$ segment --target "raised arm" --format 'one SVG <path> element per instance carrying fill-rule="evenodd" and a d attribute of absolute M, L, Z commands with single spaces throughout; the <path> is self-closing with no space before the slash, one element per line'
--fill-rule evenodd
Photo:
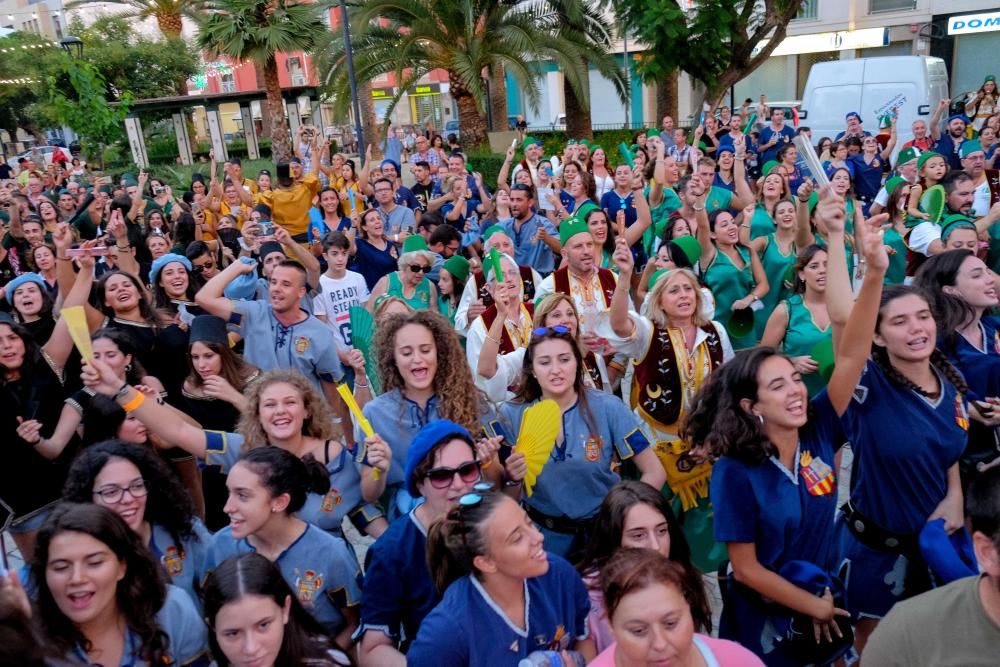
<path fill-rule="evenodd" d="M 809 208 L 809 200 L 813 191 L 813 186 L 812 182 L 807 180 L 799 186 L 796 196 L 796 230 L 795 243 L 797 248 L 801 249 L 815 242 L 815 235 L 811 227 Z"/>
<path fill-rule="evenodd" d="M 940 140 L 941 137 L 940 122 L 944 110 L 948 108 L 951 100 L 947 98 L 939 101 L 938 105 L 933 114 L 929 122 L 932 139 L 936 142 Z"/>
<path fill-rule="evenodd" d="M 497 178 L 497 184 L 498 190 L 501 189 L 509 192 L 510 188 L 508 181 L 516 149 L 513 144 L 507 149 L 504 163 L 502 165 Z"/>
<path fill-rule="evenodd" d="M 733 168 L 733 173 L 735 192 L 730 205 L 731 208 L 743 208 L 751 204 L 755 204 L 755 197 L 746 178 L 745 160 L 746 158 L 746 142 L 745 137 L 741 136 L 734 139 L 734 148 L 735 150 Z"/>
<path fill-rule="evenodd" d="M 120 210 L 116 210 L 112 214 L 106 229 L 109 234 L 115 238 L 118 255 L 117 261 L 121 271 L 131 274 L 141 281 L 139 264 L 135 257 L 131 246 L 125 221 Z"/>
<path fill-rule="evenodd" d="M 890 137 L 885 148 L 881 151 L 880 155 L 883 160 L 888 160 L 892 153 L 897 142 L 897 117 L 892 117 L 890 121 Z"/>
<path fill-rule="evenodd" d="M 633 197 L 633 206 L 636 211 L 636 221 L 632 226 L 625 229 L 625 238 L 629 246 L 639 242 L 648 228 L 652 225 L 652 218 L 649 203 L 644 194 L 641 178 L 637 180 L 633 171 L 633 180 L 631 185 Z"/>
<path fill-rule="evenodd" d="M 307 277 L 307 284 L 310 289 L 318 289 L 321 273 L 321 267 L 318 259 L 308 249 L 292 240 L 290 233 L 285 229 L 276 225 L 274 233 L 275 239 L 294 256 L 295 260 L 301 264 L 306 271 Z"/>
<path fill-rule="evenodd" d="M 630 298 L 629 289 L 634 268 L 634 260 L 630 246 L 624 238 L 619 237 L 615 241 L 615 250 L 612 258 L 619 271 L 619 275 L 610 308 L 610 324 L 616 336 L 627 338 L 633 335 L 635 331 L 635 325 L 629 316 L 630 306 Z"/>
<path fill-rule="evenodd" d="M 256 262 L 248 263 L 241 260 L 233 263 L 208 281 L 195 295 L 196 303 L 209 313 L 228 321 L 233 314 L 233 302 L 228 298 L 224 296 L 225 287 L 238 276 L 255 271 L 257 267 Z"/>
<path fill-rule="evenodd" d="M 827 287 L 825 297 L 834 332 L 835 356 L 836 364 L 828 386 L 828 393 L 833 407 L 840 416 L 846 411 L 858 381 L 869 358 L 885 273 L 888 266 L 888 255 L 884 246 L 881 225 L 889 216 L 883 214 L 870 218 L 856 228 L 859 245 L 867 262 L 867 269 L 861 289 L 852 307 L 852 284 L 848 270 L 844 234 L 844 223 L 846 216 L 841 199 L 824 191 L 819 205 L 824 209 L 817 214 L 822 215 L 829 232 Z"/>
<path fill-rule="evenodd" d="M 372 197 L 374 192 L 370 182 L 370 177 L 372 157 L 372 145 L 370 142 L 366 148 L 363 164 L 358 176 L 359 184 L 362 191 L 366 196 Z"/>

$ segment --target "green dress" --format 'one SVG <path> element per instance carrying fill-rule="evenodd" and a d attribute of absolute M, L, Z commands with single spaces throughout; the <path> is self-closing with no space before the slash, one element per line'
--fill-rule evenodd
<path fill-rule="evenodd" d="M 759 203 L 756 208 L 750 224 L 750 240 L 773 233 L 776 231 L 776 226 L 771 216 L 766 210 L 763 204 Z"/>
<path fill-rule="evenodd" d="M 647 256 L 652 256 L 655 239 L 661 238 L 671 214 L 682 207 L 682 203 L 674 190 L 665 187 L 663 191 L 663 201 L 657 206 L 651 209 L 651 219 L 652 223 L 645 231 L 643 237 L 643 245 Z M 645 195 L 648 199 L 650 189 L 647 185 Z"/>
<path fill-rule="evenodd" d="M 712 185 L 705 203 L 707 214 L 722 209 L 727 209 L 731 208 L 731 204 L 734 194 L 732 191 Z"/>
<path fill-rule="evenodd" d="M 784 353 L 791 357 L 810 355 L 817 344 L 832 337 L 832 328 L 828 325 L 825 329 L 821 329 L 815 324 L 812 314 L 804 304 L 802 295 L 796 293 L 784 301 L 788 312 L 789 319 L 783 343 Z M 826 380 L 817 372 L 802 376 L 811 398 L 826 386 Z"/>
<path fill-rule="evenodd" d="M 724 252 L 716 250 L 715 257 L 703 274 L 705 282 L 712 292 L 716 302 L 716 320 L 728 328 L 728 323 L 732 313 L 732 306 L 734 302 L 747 296 L 754 287 L 750 259 L 750 250 L 737 246 L 737 251 L 745 265 L 743 269 L 738 269 Z M 746 349 L 757 344 L 756 336 L 752 333 L 742 337 L 735 337 L 730 333 L 731 341 L 734 349 Z"/>
<path fill-rule="evenodd" d="M 784 283 L 787 272 L 795 263 L 798 254 L 793 243 L 787 256 L 783 254 L 774 234 L 768 234 L 767 239 L 767 244 L 761 256 L 761 260 L 769 285 L 769 292 L 760 300 L 764 307 L 756 313 L 755 326 L 755 333 L 758 339 L 762 339 L 767 321 L 779 302 L 790 294 L 790 290 Z"/>
<path fill-rule="evenodd" d="M 888 285 L 893 284 L 903 284 L 906 273 L 906 263 L 907 247 L 903 238 L 894 227 L 889 227 L 884 232 L 884 244 L 894 251 L 889 255 L 889 266 L 884 279 L 884 284 Z"/>
<path fill-rule="evenodd" d="M 412 297 L 406 298 L 403 292 L 403 287 L 399 278 L 398 271 L 388 274 L 388 286 L 386 292 L 387 294 L 401 299 L 415 310 L 426 309 L 430 308 L 430 281 L 425 277 L 417 287 Z"/>

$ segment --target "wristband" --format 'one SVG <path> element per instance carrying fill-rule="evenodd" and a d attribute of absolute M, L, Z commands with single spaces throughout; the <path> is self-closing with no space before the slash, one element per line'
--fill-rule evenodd
<path fill-rule="evenodd" d="M 487 334 L 485 338 L 495 343 L 499 346 L 502 344 L 501 341 Z"/>
<path fill-rule="evenodd" d="M 131 413 L 143 404 L 145 400 L 145 395 L 141 392 L 137 392 L 136 396 L 133 399 L 121 406 L 123 410 L 127 413 Z"/>
<path fill-rule="evenodd" d="M 121 398 L 125 396 L 131 386 L 126 382 L 117 391 L 114 396 L 115 399 Z"/>

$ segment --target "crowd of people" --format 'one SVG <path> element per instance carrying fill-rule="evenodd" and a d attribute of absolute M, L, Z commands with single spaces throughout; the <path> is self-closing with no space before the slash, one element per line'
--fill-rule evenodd
<path fill-rule="evenodd" d="M 92 175 L 82 163 L 44 167 L 26 158 L 0 189 L 0 372 L 0 418 L 7 454 L 0 476 L 7 531 L 27 565 L 0 578 L 0 663 L 23 665 L 424 665 L 772 666 L 993 665 L 1000 634 L 1000 177 L 992 165 L 1000 121 L 990 76 L 969 114 L 942 119 L 948 100 L 899 147 L 891 114 L 874 137 L 853 112 L 838 137 L 813 139 L 808 128 L 789 125 L 781 108 L 719 109 L 689 134 L 667 117 L 619 150 L 572 138 L 556 156 L 529 135 L 510 147 L 496 184 L 470 169 L 459 145 L 430 136 L 386 140 L 387 158 L 351 160 L 307 128 L 296 135 L 296 158 L 250 176 L 234 157 L 176 191 L 156 174 Z M 830 183 L 820 188 L 795 144 L 799 135 L 816 148 Z M 552 429 L 541 458 L 524 444 Z M 404 149 L 413 185 L 402 184 Z"/>

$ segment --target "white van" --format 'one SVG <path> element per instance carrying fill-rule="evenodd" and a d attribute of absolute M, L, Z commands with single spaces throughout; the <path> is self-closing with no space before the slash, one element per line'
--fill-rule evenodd
<path fill-rule="evenodd" d="M 846 114 L 855 111 L 860 113 L 865 131 L 877 134 L 879 117 L 898 107 L 899 118 L 897 124 L 898 139 L 895 154 L 903 144 L 913 138 L 911 128 L 913 121 L 922 119 L 928 122 L 940 100 L 948 97 L 948 77 L 944 61 L 939 58 L 924 56 L 887 56 L 815 63 L 811 68 L 804 93 L 799 122 L 811 129 L 814 145 L 822 137 L 834 138 L 846 128 Z"/>

